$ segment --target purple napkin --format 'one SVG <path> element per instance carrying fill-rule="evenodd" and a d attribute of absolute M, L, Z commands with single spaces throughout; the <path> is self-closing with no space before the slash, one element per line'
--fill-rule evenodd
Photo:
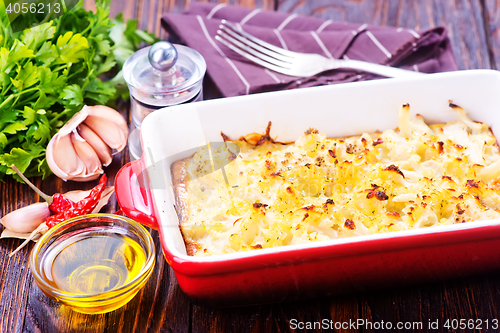
<path fill-rule="evenodd" d="M 394 66 L 427 73 L 457 70 L 457 67 L 445 29 L 440 27 L 418 32 L 410 29 L 372 26 L 365 24 L 352 24 L 282 13 L 218 4 L 193 2 L 189 9 L 181 14 L 165 14 L 162 18 L 162 25 L 169 33 L 171 37 L 201 53 L 207 63 L 207 72 L 224 96 L 232 96 L 294 88 L 373 79 L 381 76 L 350 70 L 332 70 L 310 77 L 301 78 L 288 76 L 263 68 L 244 58 L 214 39 L 222 18 L 232 22 L 247 32 L 274 45 L 297 52 L 316 53 L 331 58 L 342 59 L 353 59 Z"/>

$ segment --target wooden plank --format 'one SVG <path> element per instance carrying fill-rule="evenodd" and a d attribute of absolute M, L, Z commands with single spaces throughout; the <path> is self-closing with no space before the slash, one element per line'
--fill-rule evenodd
<path fill-rule="evenodd" d="M 311 1 L 289 0 L 280 0 L 278 8 L 279 11 L 299 14 L 355 23 L 410 28 L 417 30 L 423 30 L 439 26 L 445 26 L 448 30 L 456 60 L 460 69 L 487 68 L 491 67 L 488 51 L 488 43 L 484 28 L 483 11 L 479 0 L 447 0 L 443 1 L 423 0 L 416 1 L 410 0 L 395 1 L 389 0 L 381 0 L 373 1 L 369 0 L 349 1 L 337 0 L 329 1 L 325 0 Z"/>
<path fill-rule="evenodd" d="M 96 7 L 95 0 L 83 0 L 83 7 L 87 9 L 87 10 L 91 10 L 95 12 Z"/>
<path fill-rule="evenodd" d="M 498 280 L 500 273 L 491 273 L 491 274 L 406 287 L 405 288 L 389 289 L 363 294 L 360 299 L 362 305 L 364 318 L 371 317 L 372 322 L 390 322 L 395 327 L 399 321 L 404 325 L 408 325 L 404 331 L 427 331 L 437 325 L 439 330 L 443 330 L 446 323 L 452 324 L 453 320 L 465 319 L 470 326 L 464 331 L 478 331 L 478 327 L 486 329 L 485 321 L 489 320 L 489 329 L 492 329 L 491 324 L 492 320 L 499 318 L 497 310 L 499 302 L 498 294 L 499 286 Z M 365 327 L 367 332 L 377 331 Z"/>
<path fill-rule="evenodd" d="M 426 331 L 428 324 L 427 316 L 429 313 L 428 301 L 427 297 L 429 286 L 426 285 L 422 286 L 413 286 L 402 288 L 389 288 L 377 291 L 366 293 L 359 298 L 363 309 L 363 318 L 365 322 L 362 329 L 368 332 L 375 332 L 380 330 L 380 325 L 385 328 L 400 331 Z M 439 288 L 430 295 L 439 295 Z M 400 327 L 397 325 L 409 325 Z M 435 304 L 434 301 L 429 304 Z"/>
<path fill-rule="evenodd" d="M 320 298 L 305 300 L 291 301 L 275 304 L 228 308 L 214 308 L 207 306 L 201 306 L 193 305 L 192 326 L 192 332 L 289 332 L 300 331 L 308 325 L 315 327 L 314 331 L 325 330 L 331 327 L 335 328 L 335 323 L 342 323 L 351 320 L 356 321 L 359 317 L 358 303 L 356 297 L 346 296 L 339 296 L 335 297 Z M 355 332 L 348 328 L 341 332 Z"/>
<path fill-rule="evenodd" d="M 28 261 L 29 253 L 25 252 L 10 258 L 8 256 L 12 249 L 19 245 L 22 241 L 11 239 L 13 240 L 2 240 L 1 244 L 0 253 L 1 258 L 0 263 L 2 269 L 0 273 L 0 287 L 2 291 L 0 305 L 0 331 L 5 332 L 21 331 L 24 322 L 24 318 L 26 310 L 25 306 L 28 295 L 29 287 L 31 283 L 31 275 L 28 266 Z"/>
<path fill-rule="evenodd" d="M 167 37 L 166 32 L 161 27 L 160 21 L 162 14 L 169 12 L 176 13 L 180 13 L 188 8 L 190 4 L 190 0 L 182 0 L 178 1 L 174 0 L 140 0 L 136 2 L 134 15 L 130 16 L 139 18 L 139 27 L 153 33 L 163 39 Z M 220 2 L 252 8 L 261 8 L 273 10 L 274 2 L 271 0 L 238 0 L 222 1 L 210 0 L 207 2 Z M 113 16 L 121 6 L 118 5 L 113 8 Z M 129 7 L 131 6 L 126 4 L 128 16 L 132 12 Z M 120 4 L 119 0 L 114 3 Z"/>
<path fill-rule="evenodd" d="M 15 239 L 2 239 L 0 242 L 0 275 L 0 290 L 2 291 L 0 295 L 0 331 L 21 331 L 23 326 L 29 289 L 32 279 L 30 271 L 28 267 L 28 260 L 31 246 L 28 247 L 21 251 L 13 257 L 9 257 L 9 253 L 21 244 L 23 240 Z M 25 185 L 18 183 L 9 177 L 5 177 L 5 182 L 0 183 L 0 193 L 2 197 L 1 204 L 1 217 L 18 208 L 31 204 L 41 199 Z M 48 190 L 48 186 L 41 184 L 40 179 L 30 179 L 44 191 Z"/>
<path fill-rule="evenodd" d="M 134 0 L 130 1 L 126 0 L 112 0 L 110 8 L 110 17 L 115 17 L 117 14 L 122 13 L 124 20 L 133 19 L 137 19 L 137 13 L 141 0 Z"/>
<path fill-rule="evenodd" d="M 342 324 L 352 321 L 356 321 L 359 319 L 370 319 L 362 315 L 360 305 L 356 296 L 354 295 L 346 295 L 341 297 L 332 297 L 328 299 L 322 300 L 320 304 L 321 314 L 320 318 L 331 318 L 334 324 L 334 329 L 344 332 L 357 332 L 350 326 Z M 324 313 L 328 308 L 329 314 Z M 341 330 L 337 328 L 341 326 Z"/>
<path fill-rule="evenodd" d="M 500 68 L 500 0 L 482 0 L 483 6 L 484 7 L 483 14 L 485 18 L 486 33 L 489 37 L 491 42 L 489 46 L 489 49 L 492 61 L 492 67 L 496 69 Z"/>

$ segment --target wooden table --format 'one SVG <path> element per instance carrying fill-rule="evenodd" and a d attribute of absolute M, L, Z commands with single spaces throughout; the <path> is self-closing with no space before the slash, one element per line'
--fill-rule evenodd
<path fill-rule="evenodd" d="M 409 325 L 421 322 L 425 330 L 430 322 L 438 321 L 439 329 L 434 331 L 448 331 L 442 325 L 448 320 L 471 320 L 483 332 L 492 331 L 492 322 L 500 318 L 500 272 L 460 279 L 387 290 L 279 304 L 221 309 L 193 305 L 183 294 L 172 271 L 166 263 L 161 252 L 157 232 L 151 231 L 157 246 L 157 263 L 153 275 L 143 290 L 126 306 L 109 314 L 95 315 L 79 314 L 47 298 L 35 284 L 28 266 L 28 259 L 32 244 L 10 259 L 7 254 L 21 244 L 21 240 L 0 239 L 0 332 L 7 332 L 171 332 L 220 332 L 284 332 L 293 331 L 293 320 L 304 322 L 320 322 L 324 320 L 342 323 L 362 319 L 373 323 L 390 322 L 395 326 L 399 322 Z M 447 27 L 459 69 L 484 68 L 497 68 L 500 64 L 500 1 L 490 0 L 316 0 L 312 1 L 288 0 L 234 0 L 232 4 L 314 16 L 336 20 L 387 26 L 400 26 L 419 30 L 441 25 Z M 112 0 L 112 16 L 123 11 L 125 18 L 138 18 L 140 28 L 146 29 L 161 37 L 166 37 L 160 26 L 160 14 L 168 11 L 179 12 L 189 5 L 189 1 L 161 0 Z M 0 183 L 1 209 L 2 216 L 14 209 L 41 200 L 28 187 L 8 179 L 5 183 Z M 35 184 L 47 193 L 63 192 L 79 188 L 89 188 L 95 184 L 65 183 L 53 176 L 46 180 L 34 179 Z M 129 159 L 128 152 L 114 157 L 112 165 L 106 170 L 112 181 L 117 171 Z M 114 197 L 105 210 L 112 212 L 118 208 Z M 128 115 L 128 105 L 123 102 L 122 111 Z M 343 332 L 358 331 L 345 325 Z M 364 327 L 359 331 L 368 332 L 377 330 Z M 86 0 L 86 8 L 92 8 L 92 1 Z M 486 320 L 491 328 L 486 331 Z"/>

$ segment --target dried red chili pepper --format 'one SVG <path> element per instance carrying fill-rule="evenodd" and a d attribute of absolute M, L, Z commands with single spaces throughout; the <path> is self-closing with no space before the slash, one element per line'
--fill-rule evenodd
<path fill-rule="evenodd" d="M 58 193 L 57 193 L 52 196 L 53 202 L 49 205 L 49 209 L 54 213 L 61 213 L 73 207 L 74 203 L 73 201 L 67 198 L 62 194 Z"/>
<path fill-rule="evenodd" d="M 105 174 L 103 174 L 100 180 L 98 185 L 93 188 L 88 196 L 74 204 L 69 208 L 61 212 L 51 216 L 46 219 L 45 222 L 49 229 L 57 224 L 66 220 L 70 218 L 90 213 L 98 204 L 106 184 L 107 178 Z"/>

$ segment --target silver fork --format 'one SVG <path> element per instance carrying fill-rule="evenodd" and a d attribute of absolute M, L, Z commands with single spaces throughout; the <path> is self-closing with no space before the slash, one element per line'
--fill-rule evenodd
<path fill-rule="evenodd" d="M 328 70 L 341 68 L 346 69 L 353 69 L 381 75 L 386 77 L 405 78 L 410 78 L 423 76 L 423 73 L 416 72 L 393 67 L 387 66 L 355 60 L 339 59 L 330 59 L 317 54 L 301 53 L 291 51 L 280 48 L 259 39 L 238 28 L 232 23 L 222 20 L 222 24 L 219 26 L 218 35 L 214 38 L 232 50 L 244 57 L 264 67 L 289 76 L 308 77 Z"/>

